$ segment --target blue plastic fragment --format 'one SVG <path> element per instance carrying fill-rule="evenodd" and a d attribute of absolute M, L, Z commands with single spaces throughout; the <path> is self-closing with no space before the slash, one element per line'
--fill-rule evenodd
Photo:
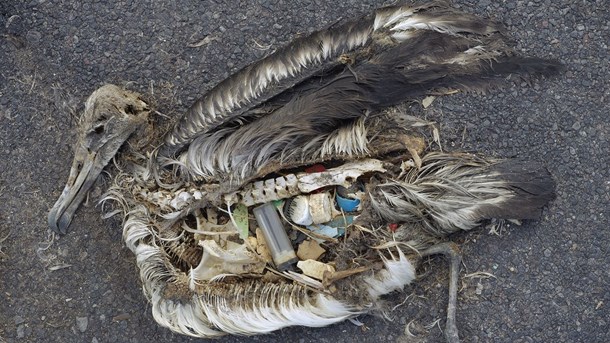
<path fill-rule="evenodd" d="M 341 228 L 345 228 L 351 224 L 352 224 L 354 220 L 354 216 L 352 215 L 347 215 L 343 216 L 339 216 L 330 221 L 324 224 L 333 227 Z"/>
<path fill-rule="evenodd" d="M 336 200 L 337 204 L 343 211 L 348 212 L 352 212 L 356 211 L 357 208 L 360 203 L 360 199 L 355 199 L 345 198 L 341 196 L 337 193 L 336 196 Z"/>
<path fill-rule="evenodd" d="M 340 216 L 326 223 L 322 224 L 314 224 L 306 227 L 316 234 L 334 238 L 343 236 L 345 233 L 345 228 L 351 224 L 352 224 L 354 220 L 354 216 L 350 215 Z M 322 240 L 316 240 L 320 242 Z"/>
<path fill-rule="evenodd" d="M 329 226 L 324 224 L 315 224 L 307 227 L 307 228 L 313 232 L 317 234 L 323 235 L 329 237 L 336 237 L 340 234 L 338 228 Z"/>

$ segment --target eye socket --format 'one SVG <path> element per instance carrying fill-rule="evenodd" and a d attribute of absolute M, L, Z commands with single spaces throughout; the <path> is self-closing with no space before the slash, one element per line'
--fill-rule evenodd
<path fill-rule="evenodd" d="M 125 113 L 132 115 L 134 115 L 136 114 L 136 110 L 134 106 L 130 104 L 125 107 Z"/>
<path fill-rule="evenodd" d="M 107 121 L 109 118 L 108 114 L 106 113 L 101 113 L 99 117 L 100 118 L 96 118 L 98 119 L 95 121 L 99 123 Z"/>

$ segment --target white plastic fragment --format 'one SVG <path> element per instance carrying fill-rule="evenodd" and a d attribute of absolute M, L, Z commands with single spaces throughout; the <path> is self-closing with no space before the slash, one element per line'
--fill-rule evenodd
<path fill-rule="evenodd" d="M 309 204 L 309 197 L 305 195 L 301 195 L 293 198 L 291 202 L 290 201 L 290 206 L 288 211 L 290 220 L 297 225 L 306 226 L 313 224 L 313 219 L 310 211 Z"/>
<path fill-rule="evenodd" d="M 300 261 L 297 263 L 297 267 L 301 269 L 305 275 L 319 280 L 323 280 L 323 276 L 325 271 L 335 272 L 335 270 L 333 266 L 321 262 L 309 259 L 310 260 Z"/>
<path fill-rule="evenodd" d="M 311 214 L 312 221 L 314 224 L 318 224 L 327 222 L 331 220 L 333 216 L 333 203 L 331 199 L 331 194 L 327 192 L 314 194 L 309 195 L 309 211 Z"/>

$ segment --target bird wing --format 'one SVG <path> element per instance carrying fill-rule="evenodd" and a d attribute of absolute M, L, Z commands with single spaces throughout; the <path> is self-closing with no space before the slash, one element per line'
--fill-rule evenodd
<path fill-rule="evenodd" d="M 177 123 L 172 131 L 166 136 L 162 154 L 168 156 L 180 151 L 196 137 L 217 128 L 228 121 L 240 117 L 249 111 L 281 93 L 308 79 L 326 73 L 354 60 L 366 59 L 372 54 L 411 39 L 417 31 L 434 31 L 449 35 L 466 34 L 481 36 L 499 32 L 500 28 L 494 22 L 451 10 L 445 3 L 434 2 L 416 6 L 396 6 L 379 9 L 368 15 L 352 20 L 337 23 L 323 30 L 315 32 L 308 36 L 295 39 L 292 43 L 277 50 L 265 58 L 251 64 L 220 83 L 196 101 Z"/>

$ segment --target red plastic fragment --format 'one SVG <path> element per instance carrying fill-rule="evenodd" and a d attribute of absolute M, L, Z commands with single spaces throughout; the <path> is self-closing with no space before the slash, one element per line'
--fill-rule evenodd
<path fill-rule="evenodd" d="M 316 164 L 309 167 L 305 168 L 305 172 L 308 173 L 315 173 L 322 172 L 326 171 L 326 168 L 321 164 Z"/>

